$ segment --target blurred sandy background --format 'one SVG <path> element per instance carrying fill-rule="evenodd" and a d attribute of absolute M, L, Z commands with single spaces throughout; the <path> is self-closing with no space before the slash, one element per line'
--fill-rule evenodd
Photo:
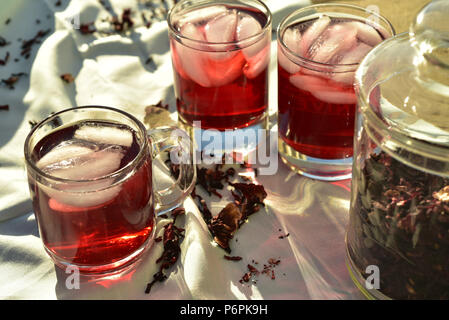
<path fill-rule="evenodd" d="M 381 15 L 385 16 L 393 25 L 397 34 L 403 32 L 407 31 L 410 24 L 416 15 L 424 5 L 430 2 L 430 0 L 335 0 L 331 1 L 327 0 L 312 0 L 313 4 L 322 3 L 327 3 L 331 2 L 338 3 L 345 3 L 357 5 L 364 7 L 375 5 L 379 7 Z"/>

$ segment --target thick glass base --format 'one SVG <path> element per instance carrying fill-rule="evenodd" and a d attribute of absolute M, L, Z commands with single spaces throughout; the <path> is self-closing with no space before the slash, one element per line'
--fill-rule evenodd
<path fill-rule="evenodd" d="M 334 160 L 314 158 L 300 153 L 287 144 L 282 138 L 278 138 L 279 149 L 279 153 L 282 161 L 294 171 L 304 176 L 318 180 L 329 181 L 336 181 L 350 179 L 352 175 L 352 164 L 353 158 L 337 159 Z"/>
<path fill-rule="evenodd" d="M 254 153 L 258 148 L 261 143 L 266 143 L 268 132 L 268 118 L 265 112 L 261 117 L 244 127 L 238 128 L 221 130 L 215 129 L 205 129 L 201 127 L 201 122 L 195 122 L 193 125 L 189 123 L 178 114 L 179 125 L 192 137 L 197 155 L 197 162 L 207 164 L 208 161 L 215 164 L 214 160 L 221 163 L 222 156 L 232 154 L 234 162 L 247 161 L 249 155 Z M 199 160 L 198 156 L 202 157 Z"/>

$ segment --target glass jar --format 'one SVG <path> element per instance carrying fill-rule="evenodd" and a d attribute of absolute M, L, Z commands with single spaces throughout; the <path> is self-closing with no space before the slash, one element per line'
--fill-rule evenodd
<path fill-rule="evenodd" d="M 449 25 L 446 20 L 449 15 L 449 1 L 437 0 L 428 4 L 418 15 L 409 32 L 386 40 L 367 55 L 356 72 L 355 86 L 358 102 L 354 143 L 354 154 L 350 216 L 347 234 L 347 261 L 351 276 L 357 285 L 368 298 L 395 299 L 449 299 Z"/>

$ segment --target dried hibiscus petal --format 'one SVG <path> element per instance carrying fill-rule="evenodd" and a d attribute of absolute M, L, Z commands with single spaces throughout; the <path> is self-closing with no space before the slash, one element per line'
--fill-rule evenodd
<path fill-rule="evenodd" d="M 256 212 L 260 209 L 260 205 L 264 205 L 263 200 L 267 197 L 267 193 L 262 185 L 258 185 L 251 183 L 247 184 L 243 183 L 230 183 L 235 189 L 239 194 L 233 192 L 234 199 L 239 203 L 243 216 L 242 217 L 242 221 L 252 214 Z"/>
<path fill-rule="evenodd" d="M 257 185 L 253 183 L 248 184 L 242 183 L 231 183 L 229 184 L 235 188 L 235 189 L 241 193 L 243 197 L 244 197 L 251 203 L 263 203 L 264 199 L 267 197 L 267 193 L 262 185 Z"/>
<path fill-rule="evenodd" d="M 289 237 L 289 235 L 291 234 L 287 233 L 283 235 L 281 235 L 277 238 L 282 239 Z"/>
<path fill-rule="evenodd" d="M 88 23 L 82 23 L 80 26 L 79 30 L 82 34 L 86 35 L 87 34 L 91 34 L 97 31 L 94 25 L 94 22 L 90 22 Z"/>
<path fill-rule="evenodd" d="M 134 25 L 134 23 L 131 17 L 132 11 L 131 13 L 131 9 L 128 8 L 123 10 L 122 14 L 120 19 L 116 16 L 113 17 L 111 21 L 113 28 L 116 32 L 122 32 L 130 28 Z"/>
<path fill-rule="evenodd" d="M 9 60 L 10 56 L 10 53 L 8 52 L 7 51 L 4 59 L 0 59 L 0 66 L 2 66 L 6 65 Z"/>
<path fill-rule="evenodd" d="M 40 44 L 42 39 L 48 34 L 49 34 L 51 30 L 49 29 L 47 30 L 42 30 L 38 31 L 36 35 L 32 38 L 28 40 L 24 40 L 22 43 L 21 48 L 21 56 L 23 56 L 27 59 L 30 55 L 32 47 L 35 44 Z"/>
<path fill-rule="evenodd" d="M 161 282 L 167 279 L 167 275 L 164 274 L 164 270 L 169 268 L 176 263 L 179 257 L 181 251 L 180 244 L 183 239 L 185 235 L 185 229 L 175 226 L 176 218 L 179 216 L 184 214 L 185 210 L 182 208 L 177 208 L 173 210 L 172 209 L 171 214 L 173 218 L 173 221 L 164 225 L 164 229 L 163 236 L 155 239 L 156 242 L 162 242 L 163 244 L 164 250 L 162 254 L 156 261 L 156 263 L 161 264 L 158 272 L 153 276 L 153 280 L 149 283 L 148 283 L 146 288 L 145 293 L 150 293 L 153 285 L 157 282 Z"/>
<path fill-rule="evenodd" d="M 238 256 L 234 256 L 224 255 L 224 257 L 226 260 L 233 261 L 238 261 L 242 260 L 242 257 Z"/>
<path fill-rule="evenodd" d="M 10 89 L 14 89 L 16 83 L 21 77 L 27 75 L 24 73 L 13 73 L 15 74 L 11 74 L 11 76 L 7 79 L 2 79 L 1 82 L 2 83 L 8 87 Z"/>
<path fill-rule="evenodd" d="M 219 196 L 221 199 L 221 195 L 217 191 L 217 189 L 223 189 L 224 186 L 221 180 L 225 179 L 225 173 L 221 171 L 216 169 L 206 168 L 199 168 L 197 171 L 197 184 L 201 186 L 210 195 L 214 194 Z"/>
<path fill-rule="evenodd" d="M 66 83 L 72 83 L 74 81 L 74 77 L 69 73 L 65 73 L 67 74 L 63 74 L 59 77 Z"/>
<path fill-rule="evenodd" d="M 6 46 L 10 44 L 10 42 L 9 42 L 4 38 L 0 36 L 0 47 Z"/>
<path fill-rule="evenodd" d="M 219 214 L 215 217 L 213 217 L 208 226 L 213 236 L 216 243 L 227 252 L 230 252 L 229 242 L 233 237 L 233 235 L 238 228 L 242 215 L 241 211 L 235 203 L 229 203 L 226 207 L 221 210 Z"/>

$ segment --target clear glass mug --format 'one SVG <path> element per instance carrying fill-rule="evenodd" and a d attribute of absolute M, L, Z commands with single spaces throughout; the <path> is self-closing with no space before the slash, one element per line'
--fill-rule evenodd
<path fill-rule="evenodd" d="M 293 12 L 282 20 L 277 30 L 278 52 L 278 115 L 279 151 L 282 161 L 302 175 L 316 179 L 330 181 L 348 179 L 351 175 L 356 97 L 353 86 L 354 74 L 361 60 L 372 48 L 385 39 L 396 33 L 387 19 L 374 12 L 358 6 L 339 4 L 320 4 L 302 8 Z"/>
<path fill-rule="evenodd" d="M 265 121 L 268 102 L 268 71 L 270 56 L 271 30 L 272 17 L 269 10 L 263 2 L 256 0 L 231 0 L 219 1 L 205 0 L 197 1 L 185 0 L 177 3 L 171 10 L 168 17 L 169 34 L 174 76 L 174 85 L 177 102 L 178 115 L 181 121 L 191 127 L 198 127 L 203 129 L 230 130 L 259 125 Z"/>
<path fill-rule="evenodd" d="M 51 115 L 33 128 L 26 139 L 24 149 L 30 190 L 34 211 L 45 250 L 59 268 L 76 267 L 83 274 L 111 274 L 133 265 L 152 242 L 155 226 L 155 216 L 180 205 L 193 188 L 196 178 L 196 170 L 190 145 L 190 139 L 183 131 L 173 127 L 156 128 L 147 132 L 145 126 L 132 115 L 114 108 L 99 106 L 85 106 L 68 109 Z M 166 175 L 160 175 L 155 179 L 155 163 L 163 164 L 160 158 L 168 154 L 180 170 L 175 182 Z M 162 179 L 167 187 L 162 191 L 153 187 Z"/>

